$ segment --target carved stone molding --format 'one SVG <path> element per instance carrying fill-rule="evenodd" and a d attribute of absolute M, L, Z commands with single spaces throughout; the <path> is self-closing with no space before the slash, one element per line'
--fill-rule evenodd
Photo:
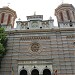
<path fill-rule="evenodd" d="M 75 35 L 69 35 L 67 36 L 65 37 L 67 38 L 75 38 Z"/>
<path fill-rule="evenodd" d="M 50 39 L 50 37 L 48 36 L 30 36 L 28 37 L 20 37 L 20 40 L 23 40 L 21 41 L 26 40 L 32 40 L 36 39 L 40 40 L 45 39 Z"/>
<path fill-rule="evenodd" d="M 43 22 L 42 21 L 42 25 L 49 25 L 49 22 L 47 21 Z"/>

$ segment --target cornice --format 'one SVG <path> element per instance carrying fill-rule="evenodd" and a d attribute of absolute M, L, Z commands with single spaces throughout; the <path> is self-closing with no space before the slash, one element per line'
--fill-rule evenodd
<path fill-rule="evenodd" d="M 39 32 L 37 33 L 46 32 L 65 32 L 69 31 L 67 32 L 71 31 L 75 31 L 75 28 L 59 28 L 57 29 L 54 28 L 50 29 L 42 29 L 30 30 L 18 30 L 6 31 L 6 33 L 36 33 Z"/>

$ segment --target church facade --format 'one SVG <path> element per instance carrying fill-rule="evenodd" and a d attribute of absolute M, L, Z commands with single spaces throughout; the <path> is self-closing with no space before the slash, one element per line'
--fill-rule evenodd
<path fill-rule="evenodd" d="M 4 58 L 3 59 L 1 64 L 0 75 L 34 75 L 75 75 L 75 9 L 72 4 L 62 4 L 56 8 L 55 11 L 55 15 L 57 18 L 58 23 L 58 27 L 55 27 L 53 23 L 55 21 L 51 18 L 51 16 L 49 20 L 43 20 L 43 15 L 36 15 L 36 14 L 29 16 L 27 16 L 27 21 L 22 21 L 20 20 L 15 23 L 17 23 L 17 27 L 14 29 L 13 30 L 14 22 L 17 16 L 15 11 L 7 7 L 0 8 L 0 25 L 5 28 L 5 30 L 7 34 L 8 39 L 7 46 L 7 50 L 8 50 Z M 13 74 L 12 73 L 13 70 Z"/>

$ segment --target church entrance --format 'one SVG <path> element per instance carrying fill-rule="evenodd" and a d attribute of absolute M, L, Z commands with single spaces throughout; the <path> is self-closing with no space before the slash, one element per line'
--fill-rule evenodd
<path fill-rule="evenodd" d="M 27 75 L 27 71 L 23 69 L 23 70 L 20 71 L 20 75 Z"/>
<path fill-rule="evenodd" d="M 31 75 L 39 75 L 39 71 L 37 69 L 33 69 L 35 70 L 32 70 Z"/>
<path fill-rule="evenodd" d="M 44 69 L 43 71 L 43 75 L 51 75 L 51 71 L 48 69 Z"/>

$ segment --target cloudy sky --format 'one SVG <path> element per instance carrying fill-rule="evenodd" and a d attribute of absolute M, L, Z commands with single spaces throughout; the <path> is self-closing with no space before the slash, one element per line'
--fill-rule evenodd
<path fill-rule="evenodd" d="M 17 19 L 15 20 L 18 20 L 18 18 L 22 18 L 20 19 L 24 21 L 27 20 L 26 17 L 27 16 L 33 15 L 34 13 L 35 11 L 36 13 L 36 15 L 43 15 L 44 20 L 46 20 L 50 18 L 50 15 L 55 21 L 56 24 L 56 17 L 54 16 L 54 12 L 55 8 L 63 2 L 64 3 L 74 4 L 73 5 L 75 8 L 75 0 L 0 0 L 0 7 L 7 6 L 9 3 L 9 7 L 16 11 L 17 15 Z"/>

